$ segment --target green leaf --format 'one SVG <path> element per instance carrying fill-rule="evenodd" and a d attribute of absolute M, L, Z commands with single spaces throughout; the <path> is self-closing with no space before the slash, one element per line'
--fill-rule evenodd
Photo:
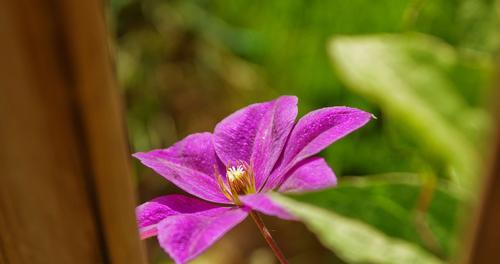
<path fill-rule="evenodd" d="M 390 174 L 362 177 L 343 177 L 340 184 L 337 188 L 291 196 L 295 199 L 345 216 L 365 222 L 389 236 L 405 240 L 430 250 L 444 258 L 448 258 L 453 255 L 458 227 L 458 216 L 460 212 L 460 202 L 455 194 L 444 188 L 442 182 L 437 186 L 434 178 L 430 175 L 424 177 L 414 174 L 394 173 Z"/>
<path fill-rule="evenodd" d="M 334 251 L 337 255 L 346 261 L 352 263 L 382 263 L 386 264 L 415 263 L 443 263 L 442 261 L 415 245 L 402 240 L 389 237 L 376 229 L 358 220 L 342 216 L 332 211 L 330 211 L 291 199 L 277 194 L 273 194 L 273 199 L 288 209 L 301 220 L 302 220 L 311 231 L 316 233 L 321 242 L 327 247 Z"/>
<path fill-rule="evenodd" d="M 481 138 L 488 125 L 488 116 L 484 110 L 473 104 L 464 95 L 471 91 L 459 91 L 452 75 L 460 70 L 465 71 L 459 75 L 474 76 L 475 68 L 463 69 L 464 61 L 452 47 L 434 38 L 422 34 L 388 35 L 346 37 L 336 37 L 330 41 L 329 52 L 339 76 L 348 87 L 376 103 L 383 109 L 383 115 L 400 127 L 402 131 L 417 142 L 416 147 L 421 149 L 422 156 L 427 157 L 429 163 L 438 161 L 443 163 L 448 175 L 463 192 L 467 193 L 474 189 L 478 177 L 480 160 L 479 152 L 475 145 L 474 138 Z M 461 87 L 465 89 L 478 89 L 487 86 L 483 77 L 478 74 L 475 87 Z M 478 71 L 487 71 L 489 67 L 486 58 L 479 63 Z"/>

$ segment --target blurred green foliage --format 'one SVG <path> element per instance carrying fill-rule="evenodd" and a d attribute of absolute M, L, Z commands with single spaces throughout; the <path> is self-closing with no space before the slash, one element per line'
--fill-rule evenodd
<path fill-rule="evenodd" d="M 350 88 L 376 103 L 382 108 L 386 120 L 392 124 L 401 136 L 410 138 L 413 142 L 413 154 L 425 164 L 443 164 L 448 172 L 443 172 L 460 187 L 468 191 L 476 190 L 473 186 L 479 171 L 479 149 L 474 147 L 482 145 L 488 125 L 488 115 L 481 105 L 486 88 L 490 86 L 489 82 L 490 70 L 488 57 L 459 57 L 458 52 L 450 46 L 434 38 L 423 35 L 396 34 L 398 35 L 380 35 L 365 37 L 337 37 L 331 41 L 330 52 L 340 76 Z M 465 81 L 463 76 L 466 76 L 469 85 L 461 85 Z M 434 172 L 440 168 L 435 166 Z M 459 70 L 461 75 L 456 74 Z"/>
<path fill-rule="evenodd" d="M 490 123 L 487 108 L 491 99 L 492 57 L 500 42 L 500 0 L 409 0 L 253 1 L 191 0 L 179 1 L 157 0 L 111 0 L 109 10 L 112 29 L 116 37 L 117 70 L 127 103 L 127 118 L 132 152 L 168 146 L 189 133 L 212 130 L 217 121 L 236 109 L 253 102 L 270 99 L 281 94 L 299 95 L 299 113 L 330 105 L 346 105 L 367 110 L 379 117 L 359 131 L 336 143 L 322 153 L 340 178 L 340 184 L 337 189 L 299 196 L 285 202 L 304 204 L 305 212 L 297 212 L 313 232 L 317 232 L 322 242 L 345 262 L 360 263 L 398 263 L 398 254 L 390 255 L 393 259 L 381 262 L 377 249 L 404 253 L 408 258 L 421 257 L 429 262 L 452 259 L 460 246 L 457 240 L 461 233 L 460 218 L 477 196 L 476 186 L 481 177 Z M 177 190 L 149 171 L 137 166 L 139 186 L 142 200 Z M 381 244 L 361 245 L 359 238 L 347 236 L 342 230 L 361 230 Z M 362 246 L 373 249 L 362 256 L 356 254 Z M 317 220 L 327 229 L 332 227 L 332 233 L 318 229 Z M 343 234 L 344 242 L 334 237 Z"/>

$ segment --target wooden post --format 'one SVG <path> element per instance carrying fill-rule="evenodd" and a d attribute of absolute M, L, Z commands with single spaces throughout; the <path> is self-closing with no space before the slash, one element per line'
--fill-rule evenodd
<path fill-rule="evenodd" d="M 20 0 L 0 0 L 0 263 L 145 263 L 137 233 L 134 216 L 135 197 L 128 165 L 128 153 L 119 95 L 115 82 L 110 56 L 102 2 L 97 0 L 48 0 L 42 1 Z"/>
<path fill-rule="evenodd" d="M 490 164 L 487 176 L 484 182 L 481 197 L 481 203 L 476 216 L 474 220 L 474 224 L 469 241 L 466 241 L 466 251 L 463 263 L 477 264 L 488 263 L 500 263 L 500 106 L 498 103 L 498 95 L 500 95 L 500 56 L 497 56 L 497 60 L 495 78 L 494 96 L 492 102 L 496 111 L 494 117 L 495 131 L 493 141 L 490 145 L 492 147 L 490 160 Z"/>

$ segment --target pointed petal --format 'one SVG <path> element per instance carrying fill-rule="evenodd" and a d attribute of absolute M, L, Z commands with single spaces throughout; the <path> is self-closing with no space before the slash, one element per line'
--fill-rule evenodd
<path fill-rule="evenodd" d="M 258 189 L 268 176 L 273 168 L 282 151 L 287 138 L 293 126 L 297 113 L 297 98 L 294 96 L 282 96 L 272 101 L 254 104 L 235 112 L 220 122 L 216 127 L 214 131 L 214 141 L 217 154 L 225 164 L 241 160 L 253 165 L 255 174 L 255 182 Z"/>
<path fill-rule="evenodd" d="M 315 157 L 308 158 L 300 162 L 289 172 L 287 174 L 283 183 L 278 190 L 281 192 L 300 192 L 313 191 L 328 188 L 336 185 L 337 180 L 335 174 L 325 161 L 323 158 Z"/>
<path fill-rule="evenodd" d="M 161 246 L 171 257 L 177 263 L 184 263 L 196 257 L 213 244 L 237 224 L 244 220 L 248 213 L 243 209 L 235 207 L 222 207 L 193 214 L 176 215 L 166 218 L 158 224 L 158 239 Z"/>
<path fill-rule="evenodd" d="M 288 143 L 284 153 L 284 163 L 297 162 L 305 158 L 316 154 L 337 140 L 343 137 L 367 123 L 371 119 L 371 114 L 354 108 L 344 107 L 330 107 L 317 110 L 309 113 L 299 120 L 292 132 Z"/>
<path fill-rule="evenodd" d="M 214 165 L 219 162 L 213 146 L 212 137 L 211 133 L 197 133 L 186 137 L 169 148 L 136 153 L 133 156 L 137 158 L 145 165 L 149 167 L 165 178 L 169 181 L 185 191 L 202 199 L 214 202 L 223 203 L 230 203 L 230 201 L 223 195 L 218 186 L 214 174 Z"/>
<path fill-rule="evenodd" d="M 343 137 L 364 125 L 369 121 L 372 115 L 370 113 L 362 111 L 358 109 L 346 107 L 329 107 L 313 111 L 301 118 L 293 129 L 288 140 L 278 169 L 273 172 L 263 190 L 269 190 L 279 185 L 286 173 L 298 163 L 306 158 L 316 154 L 337 140 Z"/>
<path fill-rule="evenodd" d="M 240 196 L 240 199 L 243 204 L 247 206 L 253 210 L 258 211 L 267 215 L 275 216 L 287 220 L 295 220 L 296 218 L 292 215 L 285 209 L 275 202 L 265 193 L 257 193 L 253 194 L 244 196 Z"/>
<path fill-rule="evenodd" d="M 161 196 L 150 201 L 142 204 L 136 208 L 136 216 L 140 232 L 141 239 L 143 239 L 157 235 L 157 224 L 167 217 L 180 214 L 195 213 L 205 211 L 211 209 L 218 208 L 218 206 L 196 198 L 186 197 L 188 196 L 174 194 L 174 195 Z"/>

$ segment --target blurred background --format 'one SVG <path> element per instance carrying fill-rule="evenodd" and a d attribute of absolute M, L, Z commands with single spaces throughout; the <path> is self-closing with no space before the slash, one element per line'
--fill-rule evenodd
<path fill-rule="evenodd" d="M 291 263 L 446 263 L 457 258 L 464 241 L 463 226 L 469 223 L 467 217 L 476 202 L 491 130 L 492 83 L 494 75 L 493 59 L 500 43 L 500 0 L 438 0 L 226 1 L 111 0 L 107 8 L 116 57 L 116 69 L 126 102 L 130 149 L 134 152 L 167 147 L 190 133 L 212 130 L 217 122 L 240 107 L 286 94 L 299 96 L 299 115 L 324 106 L 346 105 L 372 112 L 378 119 L 333 145 L 322 153 L 339 178 L 339 186 L 331 190 L 291 197 L 290 203 L 299 204 L 305 219 L 304 223 L 283 221 L 268 217 L 264 219 Z M 192 263 L 275 263 L 275 258 L 253 224 L 248 219 Z M 157 196 L 181 191 L 135 161 L 136 181 L 142 202 Z M 168 257 L 160 248 L 154 238 L 147 241 L 150 263 L 171 263 Z"/>

